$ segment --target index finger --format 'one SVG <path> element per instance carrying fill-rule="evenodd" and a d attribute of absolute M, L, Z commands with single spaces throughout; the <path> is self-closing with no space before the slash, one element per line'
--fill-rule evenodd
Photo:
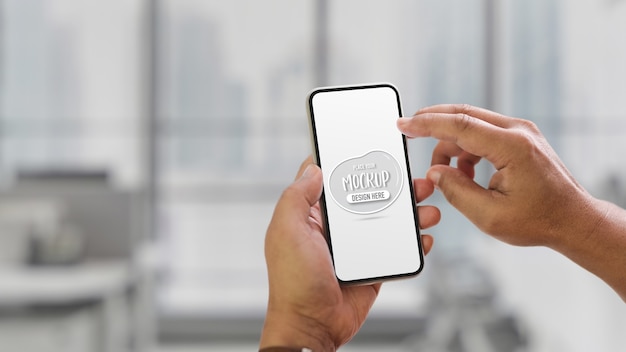
<path fill-rule="evenodd" d="M 506 163 L 502 156 L 510 147 L 510 138 L 508 130 L 467 114 L 461 113 L 452 114 L 446 113 L 421 113 L 412 117 L 398 119 L 398 127 L 402 133 L 409 137 L 433 137 L 440 140 L 454 143 L 464 150 L 474 155 L 485 158 L 493 164 L 496 169 L 501 169 Z"/>
<path fill-rule="evenodd" d="M 442 104 L 438 105 L 435 105 L 423 108 L 417 111 L 414 116 L 426 113 L 462 114 L 468 115 L 479 119 L 499 127 L 508 128 L 514 127 L 517 119 L 510 117 L 485 109 L 465 104 Z"/>

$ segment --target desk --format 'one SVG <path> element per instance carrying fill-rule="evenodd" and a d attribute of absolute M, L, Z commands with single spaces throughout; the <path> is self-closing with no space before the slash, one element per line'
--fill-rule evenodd
<path fill-rule="evenodd" d="M 123 261 L 97 261 L 72 266 L 12 267 L 0 267 L 0 308 L 11 309 L 22 307 L 48 307 L 69 306 L 79 304 L 87 304 L 94 309 L 97 321 L 98 343 L 97 350 L 104 352 L 123 351 L 128 349 L 128 330 L 124 323 L 130 320 L 123 317 L 128 313 L 128 304 L 127 292 L 133 283 L 133 272 L 127 263 Z"/>

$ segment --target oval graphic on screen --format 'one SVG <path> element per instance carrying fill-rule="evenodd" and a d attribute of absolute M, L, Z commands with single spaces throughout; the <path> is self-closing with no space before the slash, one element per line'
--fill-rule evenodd
<path fill-rule="evenodd" d="M 355 214 L 370 214 L 378 212 L 386 208 L 396 200 L 403 186 L 403 178 L 401 166 L 394 157 L 388 153 L 381 151 L 371 151 L 361 156 L 348 159 L 338 164 L 332 171 L 329 177 L 329 185 L 331 197 L 342 208 Z"/>

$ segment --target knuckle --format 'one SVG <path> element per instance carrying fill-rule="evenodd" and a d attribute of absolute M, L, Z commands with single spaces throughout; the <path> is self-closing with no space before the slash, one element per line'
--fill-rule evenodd
<path fill-rule="evenodd" d="M 537 125 L 532 121 L 524 119 L 518 119 L 518 123 L 520 128 L 534 134 L 538 134 L 541 132 L 540 131 Z"/>
<path fill-rule="evenodd" d="M 513 134 L 513 139 L 518 149 L 521 151 L 529 152 L 536 149 L 537 143 L 534 134 L 527 130 L 518 130 Z"/>
<path fill-rule="evenodd" d="M 455 106 L 455 110 L 459 113 L 468 115 L 472 115 L 472 113 L 475 109 L 475 107 L 471 105 L 467 104 L 456 104 Z"/>
<path fill-rule="evenodd" d="M 455 126 L 461 133 L 468 131 L 472 126 L 473 118 L 469 115 L 465 113 L 459 113 L 454 120 Z"/>

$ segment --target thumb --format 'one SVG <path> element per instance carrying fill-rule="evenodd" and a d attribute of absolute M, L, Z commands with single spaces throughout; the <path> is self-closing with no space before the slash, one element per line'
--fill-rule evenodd
<path fill-rule="evenodd" d="M 482 218 L 486 212 L 486 208 L 492 204 L 493 200 L 489 195 L 490 192 L 475 182 L 463 172 L 456 168 L 445 165 L 434 165 L 428 171 L 426 176 L 443 194 L 448 202 L 475 224 L 480 224 Z"/>
<path fill-rule="evenodd" d="M 289 186 L 282 194 L 277 204 L 275 213 L 280 214 L 292 214 L 292 216 L 308 218 L 310 212 L 310 208 L 319 201 L 323 187 L 321 170 L 317 165 L 309 164 L 300 177 Z"/>

